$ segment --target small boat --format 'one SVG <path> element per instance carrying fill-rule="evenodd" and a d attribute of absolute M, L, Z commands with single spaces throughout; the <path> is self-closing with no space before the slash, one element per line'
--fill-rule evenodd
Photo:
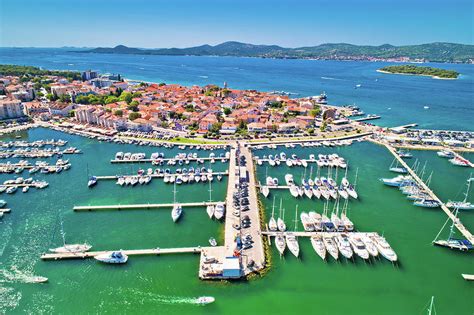
<path fill-rule="evenodd" d="M 128 256 L 120 251 L 112 251 L 114 252 L 103 253 L 105 254 L 100 254 L 96 256 L 93 258 L 101 262 L 112 264 L 123 264 L 127 262 L 128 258 Z"/>
<path fill-rule="evenodd" d="M 307 213 L 305 212 L 301 212 L 300 217 L 301 221 L 305 231 L 310 232 L 314 231 L 315 229 L 314 224 Z"/>
<path fill-rule="evenodd" d="M 447 149 L 443 149 L 443 150 L 437 152 L 437 155 L 440 157 L 446 158 L 450 158 L 450 159 L 455 157 L 455 155 L 453 151 Z"/>
<path fill-rule="evenodd" d="M 58 253 L 82 253 L 86 252 L 92 248 L 92 246 L 88 244 L 84 243 L 85 244 L 65 244 L 61 247 L 50 249 L 51 252 Z"/>
<path fill-rule="evenodd" d="M 48 278 L 47 277 L 37 276 L 31 276 L 33 277 L 29 277 L 27 280 L 28 283 L 44 283 L 48 282 Z"/>
<path fill-rule="evenodd" d="M 25 186 L 22 188 L 22 192 L 25 193 L 29 191 L 30 187 L 29 186 Z"/>
<path fill-rule="evenodd" d="M 90 188 L 96 185 L 97 183 L 97 178 L 94 176 L 90 177 L 90 178 L 88 182 L 88 187 Z"/>
<path fill-rule="evenodd" d="M 209 240 L 210 245 L 214 247 L 217 246 L 217 240 L 216 242 L 215 238 L 211 237 Z"/>
<path fill-rule="evenodd" d="M 291 185 L 289 191 L 290 189 L 290 193 L 293 197 L 298 198 L 300 196 L 299 189 L 296 185 Z"/>
<path fill-rule="evenodd" d="M 388 186 L 397 187 L 399 187 L 403 185 L 412 183 L 413 181 L 411 176 L 408 176 L 400 175 L 394 178 L 380 178 L 380 181 L 384 184 Z"/>
<path fill-rule="evenodd" d="M 462 157 L 455 156 L 455 157 L 449 160 L 451 164 L 458 166 L 467 167 L 469 167 L 471 163 L 466 159 Z"/>
<path fill-rule="evenodd" d="M 212 303 L 216 300 L 215 299 L 214 297 L 207 296 L 204 296 L 197 298 L 195 302 L 197 304 L 204 305 Z"/>
<path fill-rule="evenodd" d="M 171 214 L 171 215 L 173 222 L 177 222 L 181 216 L 183 211 L 182 206 L 178 204 L 175 204 L 173 207 Z"/>
<path fill-rule="evenodd" d="M 8 187 L 6 191 L 7 194 L 12 194 L 16 192 L 18 188 L 17 186 L 10 186 L 12 187 Z"/>
<path fill-rule="evenodd" d="M 324 260 L 326 259 L 326 254 L 327 252 L 321 235 L 311 236 L 311 243 L 316 253 Z"/>
<path fill-rule="evenodd" d="M 398 150 L 397 153 L 401 158 L 412 158 L 413 156 L 410 152 L 401 150 Z"/>
<path fill-rule="evenodd" d="M 270 190 L 268 186 L 262 186 L 261 188 L 261 192 L 265 198 L 267 198 L 270 192 Z"/>
<path fill-rule="evenodd" d="M 277 234 L 277 235 L 275 238 L 275 245 L 277 249 L 280 254 L 280 255 L 284 255 L 284 252 L 286 248 L 286 244 L 285 237 L 281 234 Z"/>
<path fill-rule="evenodd" d="M 7 202 L 4 200 L 0 200 L 0 208 L 2 208 L 7 205 Z"/>

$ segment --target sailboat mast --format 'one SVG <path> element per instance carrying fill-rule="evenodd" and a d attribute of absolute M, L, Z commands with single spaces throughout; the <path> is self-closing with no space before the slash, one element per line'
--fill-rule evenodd
<path fill-rule="evenodd" d="M 310 167 L 310 172 L 309 179 L 312 179 L 312 176 L 313 166 Z"/>
<path fill-rule="evenodd" d="M 298 209 L 298 205 L 296 205 L 295 214 L 295 229 L 294 229 L 296 233 L 297 227 L 297 221 L 298 223 L 297 217 Z"/>
<path fill-rule="evenodd" d="M 173 204 L 176 204 L 176 182 L 174 182 L 173 198 Z"/>
<path fill-rule="evenodd" d="M 276 196 L 275 195 L 273 199 L 272 212 L 272 219 L 274 216 L 275 204 L 275 200 Z"/>
<path fill-rule="evenodd" d="M 428 311 L 428 315 L 431 315 L 432 313 L 434 301 L 434 296 L 432 296 L 431 299 L 430 305 Z"/>
<path fill-rule="evenodd" d="M 209 181 L 209 202 L 212 202 L 212 190 L 211 181 Z"/>
<path fill-rule="evenodd" d="M 465 203 L 467 200 L 470 188 L 471 179 L 472 175 L 472 173 L 471 173 L 468 180 L 467 181 L 467 186 L 465 194 L 465 197 L 463 201 Z"/>

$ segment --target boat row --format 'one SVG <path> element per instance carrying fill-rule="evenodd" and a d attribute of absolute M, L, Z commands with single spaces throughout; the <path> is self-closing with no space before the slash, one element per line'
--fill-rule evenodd
<path fill-rule="evenodd" d="M 359 139 L 328 140 L 320 141 L 312 141 L 283 143 L 275 144 L 277 143 L 271 144 L 261 144 L 252 146 L 252 149 L 256 150 L 271 149 L 276 149 L 280 145 L 286 148 L 296 148 L 297 146 L 302 147 L 337 147 L 351 145 L 355 141 L 359 142 L 363 140 Z"/>
<path fill-rule="evenodd" d="M 429 208 L 438 208 L 441 206 L 440 202 L 436 200 L 422 187 L 414 180 L 412 176 L 408 175 L 399 175 L 393 178 L 380 178 L 380 181 L 384 183 L 385 185 L 393 187 L 398 187 L 401 192 L 405 195 L 408 200 L 413 201 L 413 205 L 420 207 Z M 428 179 L 426 186 L 428 186 L 431 178 L 431 175 Z"/>
<path fill-rule="evenodd" d="M 459 155 L 456 155 L 455 152 L 449 149 L 444 149 L 439 151 L 438 150 L 437 154 L 439 157 L 448 158 L 450 163 L 457 166 L 466 167 L 471 167 L 472 163 L 467 159 Z"/>
<path fill-rule="evenodd" d="M 392 262 L 396 262 L 398 259 L 397 255 L 383 236 L 381 236 L 376 233 L 314 233 L 310 238 L 311 244 L 316 253 L 325 261 L 329 255 L 337 261 L 341 256 L 347 259 L 353 259 L 354 255 L 366 260 L 380 255 Z M 286 233 L 277 233 L 275 237 L 275 245 L 281 256 L 283 255 L 287 247 L 294 256 L 298 257 L 300 251 L 298 239 L 295 233 L 288 232 Z"/>
<path fill-rule="evenodd" d="M 37 180 L 36 181 L 32 178 L 23 179 L 22 177 L 18 177 L 17 179 L 13 180 L 7 180 L 3 182 L 4 183 L 0 185 L 0 193 L 14 194 L 18 189 L 18 188 L 22 188 L 22 192 L 24 193 L 28 192 L 31 187 L 37 188 L 40 189 L 46 188 L 49 184 L 45 181 L 41 181 Z"/>
<path fill-rule="evenodd" d="M 292 174 L 285 174 L 285 181 L 289 189 L 291 195 L 296 198 L 302 197 L 313 198 L 313 196 L 319 199 L 323 198 L 325 200 L 342 198 L 347 199 L 351 197 L 357 200 L 358 196 L 354 185 L 350 184 L 346 177 L 343 177 L 339 185 L 332 177 L 315 177 L 313 181 L 312 177 L 307 180 L 303 178 L 301 185 L 296 185 Z M 273 185 L 268 185 L 274 183 L 273 178 L 271 180 L 267 177 L 267 186 L 275 186 Z"/>
<path fill-rule="evenodd" d="M 23 148 L 27 147 L 31 147 L 40 148 L 46 146 L 65 146 L 68 142 L 68 141 L 60 139 L 57 140 L 53 139 L 49 139 L 51 140 L 45 139 L 47 140 L 39 140 L 31 142 L 29 142 L 22 140 L 12 141 L 2 142 L 0 145 L 1 148 L 24 147 Z"/>
<path fill-rule="evenodd" d="M 55 156 L 61 156 L 65 154 L 78 154 L 83 152 L 75 147 L 69 147 L 61 151 L 57 146 L 55 149 L 50 148 L 46 149 L 39 149 L 35 148 L 31 149 L 29 148 L 25 149 L 5 150 L 0 151 L 0 158 L 4 159 L 11 158 L 47 158 Z"/>
<path fill-rule="evenodd" d="M 204 161 L 204 158 L 198 156 L 197 152 L 191 153 L 178 153 L 173 157 L 169 158 L 165 158 L 165 154 L 162 152 L 153 152 L 148 159 L 146 153 L 117 152 L 115 155 L 115 160 L 122 161 L 135 161 L 150 160 L 158 162 L 162 161 L 163 163 L 166 159 L 167 162 L 174 161 L 181 164 L 191 160 L 197 160 Z M 218 155 L 212 151 L 207 159 L 213 160 L 227 160 L 230 156 L 230 152 L 222 152 Z"/>
<path fill-rule="evenodd" d="M 320 167 L 333 167 L 346 168 L 347 164 L 344 158 L 335 153 L 327 155 L 319 154 L 317 158 L 314 154 L 310 154 L 308 159 L 303 159 L 299 158 L 296 154 L 292 154 L 291 157 L 287 157 L 286 152 L 282 152 L 274 156 L 271 154 L 267 156 L 265 154 L 262 159 L 256 157 L 257 164 L 262 166 L 265 161 L 271 166 L 276 166 L 284 164 L 289 167 L 298 166 L 308 167 L 308 163 L 316 163 Z"/>

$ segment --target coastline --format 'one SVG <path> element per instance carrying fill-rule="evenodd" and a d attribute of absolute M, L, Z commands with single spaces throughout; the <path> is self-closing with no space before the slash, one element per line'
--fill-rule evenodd
<path fill-rule="evenodd" d="M 431 77 L 432 79 L 445 80 L 456 80 L 459 78 L 444 78 L 437 76 L 422 74 L 414 74 L 406 73 L 390 72 L 377 69 L 376 72 L 387 74 L 405 75 L 412 76 L 418 76 Z"/>

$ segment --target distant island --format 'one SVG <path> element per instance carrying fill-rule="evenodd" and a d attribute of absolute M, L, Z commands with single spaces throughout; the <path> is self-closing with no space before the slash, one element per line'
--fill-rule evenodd
<path fill-rule="evenodd" d="M 185 55 L 204 56 L 224 56 L 299 59 L 336 60 L 375 61 L 408 62 L 438 62 L 461 63 L 474 63 L 474 45 L 469 45 L 450 43 L 433 43 L 417 45 L 397 46 L 386 44 L 378 46 L 362 46 L 343 43 L 327 44 L 296 48 L 286 48 L 275 45 L 258 45 L 229 41 L 215 46 L 205 45 L 187 48 L 171 48 L 149 49 L 133 48 L 121 45 L 112 48 L 102 47 L 86 50 L 77 50 L 73 52 L 86 53 L 129 54 L 152 55 L 166 55 L 181 56 Z"/>
<path fill-rule="evenodd" d="M 445 79 L 456 79 L 459 75 L 459 73 L 453 70 L 447 70 L 438 68 L 421 66 L 409 65 L 399 65 L 395 66 L 389 66 L 379 69 L 378 72 L 394 74 L 403 74 L 425 76 L 430 76 L 434 78 Z"/>

